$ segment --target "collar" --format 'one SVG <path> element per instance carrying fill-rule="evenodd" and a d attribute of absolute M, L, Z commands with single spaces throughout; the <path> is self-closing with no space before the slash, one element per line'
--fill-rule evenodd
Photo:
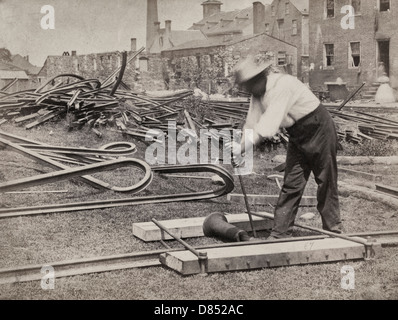
<path fill-rule="evenodd" d="M 268 93 L 270 89 L 274 88 L 279 79 L 285 75 L 282 73 L 270 73 L 267 77 L 266 93 L 267 91 Z"/>

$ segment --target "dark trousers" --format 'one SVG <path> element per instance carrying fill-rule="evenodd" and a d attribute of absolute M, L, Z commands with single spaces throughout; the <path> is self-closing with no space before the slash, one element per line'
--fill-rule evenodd
<path fill-rule="evenodd" d="M 290 137 L 288 146 L 284 182 L 274 214 L 275 216 L 274 225 L 271 236 L 277 237 L 286 237 L 291 236 L 294 223 L 303 193 L 311 172 L 313 172 L 318 187 L 317 194 L 317 207 L 322 219 L 323 229 L 338 233 L 342 233 L 342 225 L 340 215 L 337 181 L 337 163 L 336 159 L 337 151 L 337 135 L 334 123 L 329 113 L 324 106 L 320 105 L 315 111 L 303 118 L 297 121 L 295 125 L 287 129 Z"/>

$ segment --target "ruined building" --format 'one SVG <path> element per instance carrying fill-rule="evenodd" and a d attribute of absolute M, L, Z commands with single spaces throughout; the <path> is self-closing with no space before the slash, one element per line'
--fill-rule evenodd
<path fill-rule="evenodd" d="M 310 61 L 312 65 L 310 73 L 310 81 L 311 87 L 324 86 L 325 83 L 335 81 L 339 77 L 351 88 L 357 87 L 363 82 L 367 82 L 368 92 L 364 91 L 364 97 L 371 99 L 375 92 L 371 87 L 383 73 L 390 77 L 391 87 L 398 89 L 398 38 L 398 2 L 390 0 L 310 0 L 310 37 L 311 41 L 310 52 Z M 341 12 L 344 5 L 351 5 L 354 10 L 351 20 L 347 20 L 348 11 Z M 354 22 L 350 26 L 348 22 Z"/>

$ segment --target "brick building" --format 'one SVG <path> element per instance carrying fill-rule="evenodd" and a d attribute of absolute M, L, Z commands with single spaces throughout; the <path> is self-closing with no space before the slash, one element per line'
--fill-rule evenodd
<path fill-rule="evenodd" d="M 119 51 L 78 55 L 76 51 L 72 51 L 72 53 L 64 52 L 64 54 L 57 56 L 48 56 L 43 66 L 38 75 L 39 83 L 44 83 L 58 75 L 72 73 L 81 76 L 86 79 L 95 79 L 104 80 L 118 68 L 122 65 L 122 55 Z M 157 54 L 143 53 L 134 61 L 127 65 L 123 78 L 123 82 L 129 86 L 133 90 L 140 90 L 145 89 L 149 90 L 164 89 L 164 84 L 162 74 L 162 64 L 161 57 Z M 137 52 L 136 40 L 134 37 L 131 41 L 131 50 L 127 52 L 127 60 Z"/>
<path fill-rule="evenodd" d="M 147 0 L 147 17 L 146 40 L 146 53 L 156 54 L 173 47 L 192 40 L 202 40 L 207 38 L 201 31 L 197 30 L 172 30 L 172 20 L 165 20 L 165 27 L 161 29 L 161 23 L 158 18 L 158 5 L 157 0 Z"/>
<path fill-rule="evenodd" d="M 190 30 L 180 31 L 171 29 L 171 20 L 166 20 L 164 29 L 160 28 L 157 9 L 157 0 L 147 0 L 147 23 L 146 52 L 139 55 L 137 64 L 128 64 L 123 80 L 132 90 L 158 90 L 197 86 L 211 93 L 218 92 L 227 82 L 231 70 L 238 60 L 250 54 L 263 54 L 270 58 L 274 59 L 276 65 L 283 66 L 289 73 L 296 75 L 301 72 L 301 65 L 298 67 L 298 52 L 295 44 L 289 43 L 272 35 L 268 35 L 263 32 L 266 5 L 256 2 L 249 8 L 227 12 L 221 11 L 222 2 L 215 0 L 208 0 L 202 3 L 203 9 L 203 19 L 198 23 L 194 23 Z M 39 74 L 39 78 L 42 83 L 60 74 L 67 73 L 72 73 L 80 75 L 87 79 L 94 78 L 102 80 L 121 65 L 121 52 L 98 53 L 79 55 L 73 50 L 71 55 L 49 56 Z M 129 57 L 136 51 L 136 40 L 132 39 Z M 266 4 L 272 0 L 265 0 Z"/>
<path fill-rule="evenodd" d="M 203 19 L 198 22 L 194 23 L 190 30 L 199 30 L 208 38 L 217 39 L 221 41 L 230 39 L 235 36 L 249 35 L 253 35 L 253 9 L 250 7 L 240 10 L 229 11 L 227 12 L 221 11 L 221 7 L 222 3 L 219 1 L 207 1 L 202 4 L 204 10 L 203 15 Z"/>
<path fill-rule="evenodd" d="M 310 84 L 312 88 L 325 87 L 325 82 L 334 82 L 339 76 L 350 89 L 364 82 L 371 86 L 383 72 L 381 65 L 384 64 L 384 70 L 390 78 L 392 87 L 397 89 L 398 85 L 398 1 L 383 0 L 310 0 L 310 37 L 311 41 L 310 52 L 311 69 L 310 74 Z M 354 9 L 353 16 L 350 20 L 346 19 L 349 12 L 341 9 L 348 4 Z"/>
<path fill-rule="evenodd" d="M 167 80 L 172 90 L 180 87 L 198 87 L 204 91 L 210 93 L 221 93 L 232 85 L 227 80 L 232 80 L 231 73 L 233 68 L 239 60 L 250 55 L 262 54 L 269 59 L 273 59 L 275 65 L 278 65 L 278 52 L 285 52 L 287 57 L 294 63 L 290 66 L 291 74 L 297 75 L 297 65 L 293 62 L 297 61 L 297 48 L 292 45 L 268 35 L 264 33 L 242 36 L 236 36 L 228 40 L 220 41 L 216 38 L 210 38 L 204 41 L 196 41 L 188 42 L 181 46 L 162 51 L 162 58 L 167 69 L 165 74 L 173 75 Z"/>
<path fill-rule="evenodd" d="M 297 77 L 305 83 L 309 82 L 309 23 L 309 0 L 274 0 L 270 5 L 261 10 L 262 4 L 256 1 L 253 5 L 258 7 L 257 11 L 261 16 L 257 18 L 257 24 L 255 28 L 255 33 L 264 32 L 274 37 L 291 44 L 297 47 L 298 52 L 296 66 L 297 64 Z M 279 64 L 287 64 L 286 52 L 279 52 Z"/>

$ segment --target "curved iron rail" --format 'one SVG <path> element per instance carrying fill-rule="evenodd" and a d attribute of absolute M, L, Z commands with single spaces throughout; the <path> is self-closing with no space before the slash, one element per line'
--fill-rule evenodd
<path fill-rule="evenodd" d="M 136 145 L 132 143 L 126 142 L 119 142 L 114 145 L 114 149 L 109 148 L 113 145 L 105 146 L 108 148 L 101 149 L 79 148 L 66 147 L 58 146 L 37 145 L 25 144 L 20 144 L 20 146 L 31 150 L 43 152 L 53 152 L 65 154 L 93 155 L 116 156 L 132 154 L 136 152 Z M 116 149 L 121 148 L 123 149 Z"/>
<path fill-rule="evenodd" d="M 101 87 L 101 83 L 96 79 L 87 79 L 89 80 L 84 80 L 78 81 L 72 84 L 67 85 L 60 87 L 55 88 L 45 92 L 40 97 L 36 99 L 35 104 L 39 104 L 41 103 L 47 98 L 52 95 L 57 94 L 63 93 L 81 88 L 86 88 L 90 87 L 87 85 L 94 83 L 98 86 L 94 87 L 92 86 L 91 85 L 90 90 L 97 89 Z"/>
<path fill-rule="evenodd" d="M 207 165 L 170 166 L 158 167 L 153 167 L 151 171 L 161 174 L 175 173 L 210 172 L 216 174 L 222 178 L 224 182 L 223 186 L 216 190 L 208 190 L 199 192 L 150 196 L 121 199 L 112 199 L 96 201 L 49 205 L 45 206 L 27 207 L 0 209 L 0 219 L 4 218 L 35 215 L 54 213 L 63 213 L 77 211 L 100 209 L 145 204 L 165 203 L 185 201 L 196 201 L 215 198 L 228 194 L 234 189 L 234 183 L 232 175 L 223 168 L 216 165 L 209 164 Z"/>
<path fill-rule="evenodd" d="M 136 192 L 142 191 L 144 189 L 149 185 L 152 180 L 152 172 L 150 166 L 145 162 L 137 159 L 127 158 L 122 158 L 124 159 L 111 160 L 63 170 L 61 170 L 36 176 L 9 181 L 4 183 L 0 183 L 0 192 L 6 192 L 48 183 L 56 182 L 78 176 L 91 173 L 95 173 L 119 168 L 127 165 L 137 167 L 145 172 L 145 176 L 137 183 L 125 189 L 132 189 Z M 109 189 L 113 190 L 113 186 Z"/>
<path fill-rule="evenodd" d="M 42 92 L 43 87 L 44 88 L 53 81 L 58 78 L 65 77 L 70 77 L 77 78 L 79 80 L 86 80 L 83 77 L 75 74 L 60 74 L 50 79 L 44 84 L 33 92 L 38 93 Z"/>
<path fill-rule="evenodd" d="M 37 152 L 28 149 L 4 139 L 0 137 L 0 144 L 10 148 L 14 151 L 40 162 L 53 168 L 66 170 L 70 169 L 70 167 L 52 159 L 50 156 L 43 155 Z M 133 186 L 127 187 L 121 187 L 113 186 L 106 182 L 100 180 L 88 175 L 83 176 L 79 177 L 92 186 L 96 188 L 105 189 L 110 189 L 117 192 L 137 192 Z M 23 141 L 25 139 L 10 135 L 0 131 L 0 136 L 10 136 L 16 140 Z"/>

